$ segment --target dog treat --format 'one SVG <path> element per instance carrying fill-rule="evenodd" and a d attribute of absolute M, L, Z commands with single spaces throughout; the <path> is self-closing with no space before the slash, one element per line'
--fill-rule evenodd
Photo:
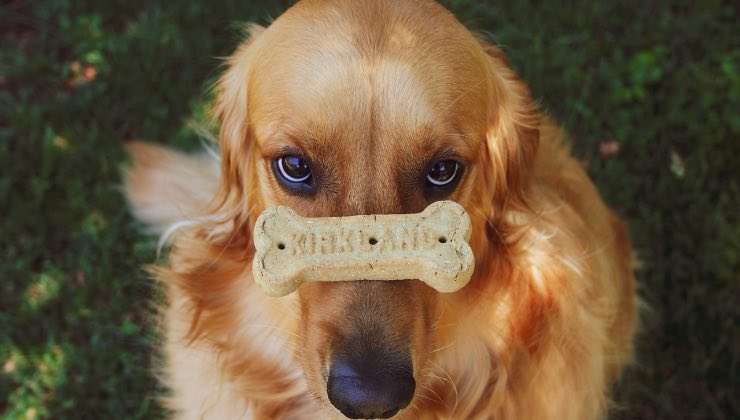
<path fill-rule="evenodd" d="M 423 212 L 414 214 L 370 215 L 340 217 L 306 218 L 299 216 L 290 208 L 281 206 L 267 209 L 260 216 L 255 224 L 254 237 L 256 252 L 253 262 L 254 279 L 269 296 L 286 296 L 307 281 L 390 280 L 419 279 L 440 292 L 454 292 L 465 286 L 471 277 L 475 259 L 467 242 L 471 233 L 470 219 L 461 205 L 451 201 L 440 201 L 429 205 Z"/>

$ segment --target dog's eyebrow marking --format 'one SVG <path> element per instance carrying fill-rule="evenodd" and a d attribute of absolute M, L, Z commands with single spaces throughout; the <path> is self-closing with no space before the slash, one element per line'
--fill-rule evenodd
<path fill-rule="evenodd" d="M 454 292 L 465 286 L 471 277 L 474 267 L 473 253 L 467 242 L 472 231 L 470 219 L 463 207 L 453 201 L 440 201 L 431 204 L 421 213 L 412 214 L 351 216 L 346 217 L 302 218 L 288 207 L 274 207 L 262 212 L 255 225 L 254 238 L 256 252 L 253 262 L 253 278 L 269 296 L 282 296 L 289 294 L 306 281 L 389 280 L 420 279 L 440 292 Z"/>

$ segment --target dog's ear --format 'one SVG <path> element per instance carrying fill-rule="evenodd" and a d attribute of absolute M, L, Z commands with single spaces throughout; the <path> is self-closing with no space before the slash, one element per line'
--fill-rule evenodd
<path fill-rule="evenodd" d="M 493 199 L 492 205 L 499 209 L 513 205 L 526 205 L 526 192 L 539 142 L 539 128 L 541 117 L 537 104 L 532 100 L 530 90 L 513 72 L 504 53 L 498 48 L 485 41 L 480 42 L 488 57 L 490 99 L 485 151 L 481 157 L 484 161 L 482 165 L 487 189 L 486 196 Z"/>
<path fill-rule="evenodd" d="M 227 69 L 218 82 L 216 88 L 217 96 L 213 113 L 220 123 L 219 141 L 221 152 L 222 177 L 221 196 L 222 206 L 229 204 L 237 207 L 245 199 L 246 195 L 244 181 L 249 174 L 250 168 L 250 162 L 254 147 L 253 142 L 249 137 L 248 104 L 248 87 L 255 48 L 255 42 L 266 28 L 253 24 L 248 27 L 248 37 L 237 49 L 226 63 Z"/>

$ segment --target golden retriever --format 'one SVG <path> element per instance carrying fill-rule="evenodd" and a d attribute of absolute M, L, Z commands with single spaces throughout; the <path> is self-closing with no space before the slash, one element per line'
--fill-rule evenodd
<path fill-rule="evenodd" d="M 631 354 L 637 316 L 631 249 L 625 226 L 605 205 L 579 162 L 571 156 L 560 129 L 541 113 L 499 49 L 477 38 L 443 7 L 427 0 L 302 0 L 266 28 L 253 26 L 249 38 L 236 50 L 218 84 L 214 111 L 220 122 L 220 159 L 187 155 L 143 143 L 128 144 L 134 162 L 125 174 L 125 190 L 134 213 L 154 231 L 171 236 L 168 265 L 156 269 L 156 276 L 166 285 L 167 305 L 161 312 L 166 339 L 164 381 L 171 392 L 165 404 L 180 418 L 387 418 L 598 419 L 608 411 L 608 392 Z M 419 212 L 432 202 L 445 199 L 461 203 L 471 216 L 476 269 L 469 284 L 457 293 L 440 294 L 418 280 L 307 283 L 285 298 L 268 298 L 251 278 L 252 226 L 265 208 L 283 204 L 308 217 Z"/>

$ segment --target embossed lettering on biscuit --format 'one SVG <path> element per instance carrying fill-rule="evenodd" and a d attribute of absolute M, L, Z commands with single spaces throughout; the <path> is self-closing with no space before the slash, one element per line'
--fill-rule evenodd
<path fill-rule="evenodd" d="M 282 296 L 289 294 L 306 281 L 389 280 L 419 279 L 440 292 L 454 292 L 465 286 L 471 277 L 474 266 L 473 254 L 467 242 L 471 233 L 470 220 L 463 207 L 453 201 L 440 201 L 429 205 L 423 212 L 415 214 L 351 216 L 346 217 L 302 218 L 288 207 L 276 207 L 265 210 L 255 223 L 254 238 L 256 253 L 253 262 L 254 279 L 269 296 Z"/>

